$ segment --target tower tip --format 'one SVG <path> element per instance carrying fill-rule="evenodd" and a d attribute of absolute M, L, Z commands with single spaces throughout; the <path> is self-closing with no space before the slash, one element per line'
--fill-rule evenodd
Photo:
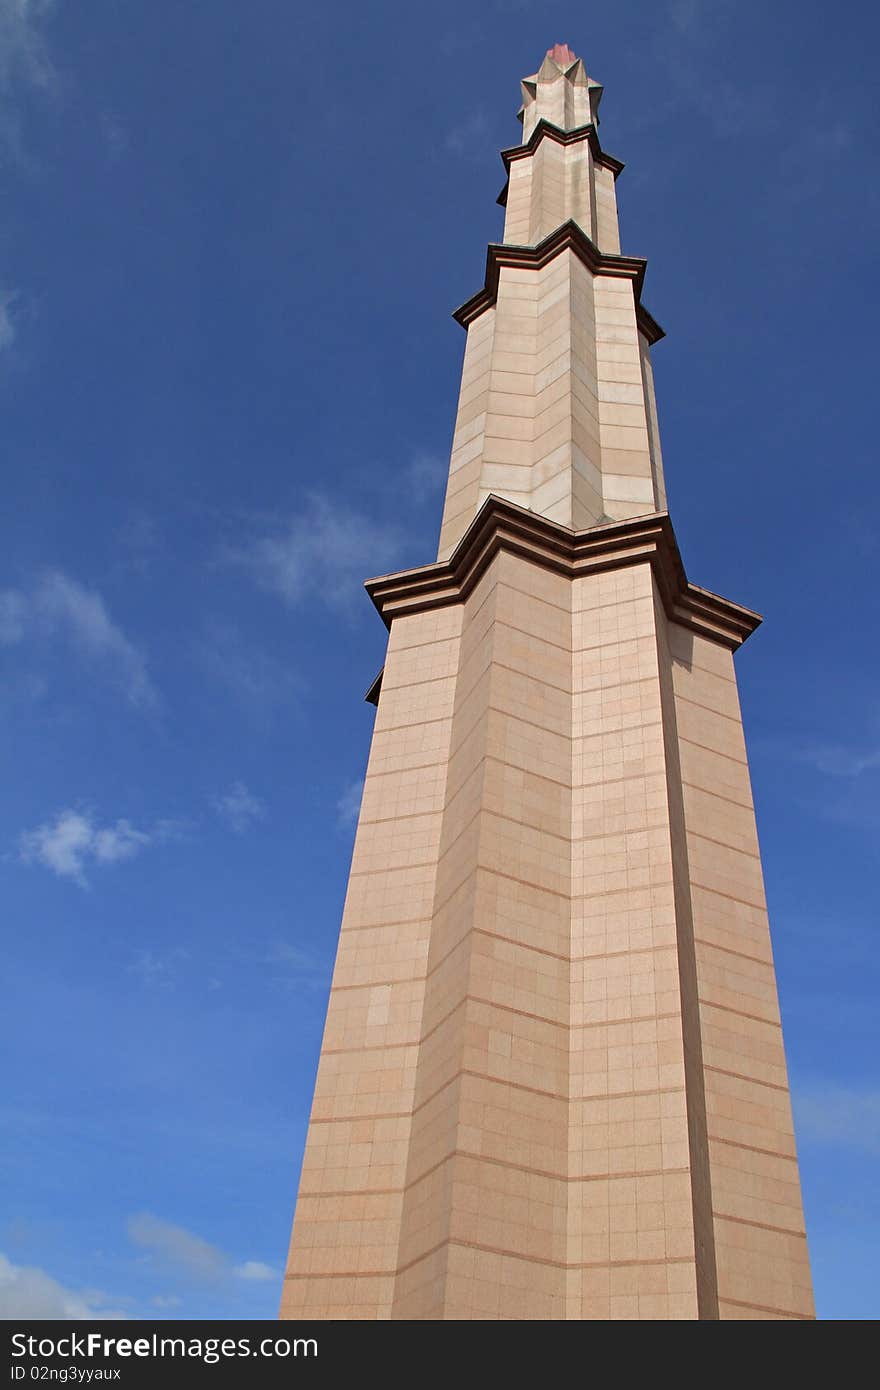
<path fill-rule="evenodd" d="M 527 141 L 541 120 L 564 130 L 571 130 L 587 124 L 598 126 L 598 108 L 602 93 L 602 86 L 588 75 L 584 63 L 567 43 L 556 43 L 548 49 L 537 72 L 523 79 L 521 83 L 522 103 L 518 116 L 523 126 L 523 137 Z"/>
<path fill-rule="evenodd" d="M 565 44 L 556 43 L 547 50 L 547 56 L 561 66 L 566 67 L 577 61 L 577 56 L 566 42 Z"/>

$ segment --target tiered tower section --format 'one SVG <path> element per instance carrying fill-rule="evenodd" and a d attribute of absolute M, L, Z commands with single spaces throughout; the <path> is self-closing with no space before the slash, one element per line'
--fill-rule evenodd
<path fill-rule="evenodd" d="M 663 333 L 640 303 L 646 261 L 620 255 L 615 180 L 623 165 L 601 149 L 597 134 L 600 87 L 587 76 L 583 62 L 561 45 L 546 56 L 539 72 L 522 83 L 524 145 L 502 152 L 509 179 L 501 198 L 506 206 L 504 242 L 489 247 L 485 287 L 455 315 L 468 332 L 439 554 L 446 559 L 487 496 L 501 496 L 576 530 L 665 509 L 665 495 L 649 348 Z"/>

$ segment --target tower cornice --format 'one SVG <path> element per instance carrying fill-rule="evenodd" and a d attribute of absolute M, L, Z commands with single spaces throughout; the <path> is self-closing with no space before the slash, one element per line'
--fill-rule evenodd
<path fill-rule="evenodd" d="M 568 220 L 534 246 L 490 243 L 488 247 L 484 287 L 453 312 L 453 318 L 465 329 L 480 315 L 494 305 L 497 297 L 500 272 L 503 267 L 540 269 L 566 250 L 571 250 L 593 274 L 629 279 L 633 282 L 638 326 L 650 345 L 665 337 L 664 331 L 640 301 L 647 261 L 643 258 L 601 251 L 573 220 Z"/>
<path fill-rule="evenodd" d="M 572 579 L 588 574 L 650 563 L 664 607 L 669 619 L 729 649 L 736 650 L 760 624 L 762 617 L 753 611 L 695 585 L 687 579 L 669 514 L 663 512 L 575 531 L 497 496 L 489 495 L 448 560 L 367 580 L 365 587 L 388 628 L 394 618 L 463 602 L 497 554 L 505 550 Z M 375 682 L 368 695 L 378 695 Z"/>
<path fill-rule="evenodd" d="M 595 161 L 610 170 L 616 179 L 624 167 L 624 163 L 602 150 L 595 125 L 589 124 L 567 131 L 541 117 L 528 141 L 523 144 L 502 150 L 500 155 L 509 176 L 511 162 L 532 156 L 543 139 L 548 139 L 565 147 L 586 140 Z M 500 206 L 506 206 L 508 188 L 507 182 L 496 200 Z"/>

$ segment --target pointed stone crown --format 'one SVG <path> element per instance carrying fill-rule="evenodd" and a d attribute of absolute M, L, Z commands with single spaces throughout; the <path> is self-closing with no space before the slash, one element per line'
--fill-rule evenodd
<path fill-rule="evenodd" d="M 549 48 L 538 71 L 521 82 L 523 103 L 517 116 L 523 123 L 524 140 L 528 140 L 539 121 L 543 120 L 566 131 L 589 125 L 598 126 L 598 109 L 603 90 L 601 85 L 588 76 L 582 59 L 578 58 L 568 45 L 558 43 Z"/>
<path fill-rule="evenodd" d="M 547 50 L 547 56 L 560 66 L 563 70 L 570 66 L 577 61 L 577 57 L 567 44 L 559 44 L 557 43 Z"/>

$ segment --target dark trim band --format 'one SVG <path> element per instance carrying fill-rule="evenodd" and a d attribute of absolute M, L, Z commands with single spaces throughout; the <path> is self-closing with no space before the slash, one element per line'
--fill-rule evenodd
<path fill-rule="evenodd" d="M 488 247 L 484 287 L 453 312 L 453 318 L 465 329 L 480 315 L 496 303 L 500 272 L 505 267 L 539 270 L 566 250 L 571 250 L 591 273 L 630 279 L 633 283 L 638 328 L 651 345 L 665 336 L 664 331 L 640 301 L 647 261 L 643 258 L 626 256 L 618 253 L 602 252 L 573 220 L 568 220 L 534 247 L 491 242 Z"/>
<path fill-rule="evenodd" d="M 500 551 L 517 554 L 537 565 L 573 579 L 582 575 L 650 563 L 668 619 L 735 651 L 762 622 L 759 614 L 688 582 L 668 513 L 660 512 L 622 522 L 607 523 L 579 533 L 497 496 L 489 495 L 448 560 L 368 580 L 364 586 L 389 629 L 394 618 L 463 602 Z"/>
<path fill-rule="evenodd" d="M 625 166 L 623 162 L 602 150 L 595 125 L 589 124 L 565 131 L 543 118 L 537 123 L 528 141 L 524 144 L 502 150 L 501 157 L 508 176 L 511 162 L 533 155 L 541 141 L 546 138 L 564 146 L 587 141 L 595 162 L 610 170 L 616 179 Z M 507 185 L 497 200 L 502 206 L 506 205 Z"/>
<path fill-rule="evenodd" d="M 622 161 L 602 150 L 595 125 L 591 123 L 566 131 L 542 117 L 537 123 L 528 141 L 524 144 L 502 150 L 501 157 L 507 172 L 512 161 L 532 155 L 542 139 L 548 138 L 561 145 L 565 146 L 587 140 L 595 161 L 608 168 L 617 177 L 625 166 Z"/>

